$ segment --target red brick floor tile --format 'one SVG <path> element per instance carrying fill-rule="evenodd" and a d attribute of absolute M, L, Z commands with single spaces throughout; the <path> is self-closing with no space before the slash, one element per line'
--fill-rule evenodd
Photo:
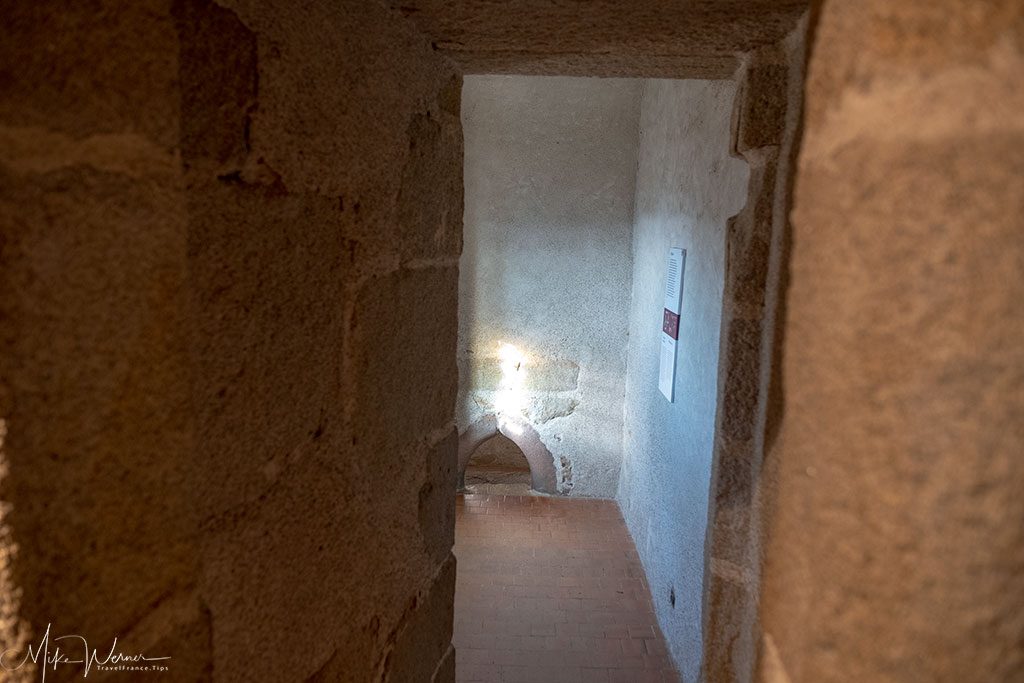
<path fill-rule="evenodd" d="M 460 683 L 553 683 L 678 682 L 652 609 L 644 573 L 615 501 L 475 494 L 458 497 L 456 509 L 456 537 L 457 577 L 455 611 L 456 680 Z"/>
<path fill-rule="evenodd" d="M 608 670 L 608 679 L 609 683 L 661 683 L 679 680 L 672 671 L 665 672 L 650 670 Z"/>

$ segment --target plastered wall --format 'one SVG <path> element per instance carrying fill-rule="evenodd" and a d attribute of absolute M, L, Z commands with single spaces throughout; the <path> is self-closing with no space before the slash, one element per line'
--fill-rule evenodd
<path fill-rule="evenodd" d="M 514 345 L 525 355 L 522 412 L 555 458 L 559 491 L 573 495 L 612 497 L 616 490 L 621 456 L 623 387 L 631 265 L 631 240 L 640 82 L 614 79 L 476 76 L 464 78 L 463 119 L 465 134 L 465 245 L 461 262 L 460 297 L 460 379 L 459 422 L 461 430 L 495 409 L 502 378 L 498 349 L 500 342 Z"/>
<path fill-rule="evenodd" d="M 124 650 L 170 656 L 170 681 L 453 680 L 451 633 L 456 308 L 461 202 L 460 78 L 400 16 L 374 3 L 238 3 L 186 0 L 92 7 L 23 2 L 6 8 L 5 20 L 18 29 L 0 45 L 0 221 L 1 308 L 0 405 L 3 421 L 2 633 L 5 644 L 37 641 L 50 622 L 53 634 L 81 634 L 102 650 L 116 637 Z"/>
<path fill-rule="evenodd" d="M 629 354 L 627 363 L 622 474 L 617 496 L 646 571 L 658 618 L 685 681 L 696 681 L 701 659 L 701 642 L 704 551 L 716 416 L 720 327 L 726 263 L 726 222 L 745 203 L 748 173 L 746 162 L 730 156 L 730 120 L 737 85 L 731 81 L 679 81 L 647 80 L 643 86 L 635 212 Z M 660 340 L 668 251 L 672 246 L 686 249 L 674 403 L 670 403 L 658 390 Z"/>

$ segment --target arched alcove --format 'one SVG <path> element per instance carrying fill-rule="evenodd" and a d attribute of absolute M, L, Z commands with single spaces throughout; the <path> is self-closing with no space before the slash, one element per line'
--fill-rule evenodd
<path fill-rule="evenodd" d="M 499 432 L 482 442 L 471 456 L 464 474 L 465 488 L 467 492 L 519 495 L 527 494 L 532 484 L 529 464 L 522 450 L 510 439 Z"/>
<path fill-rule="evenodd" d="M 465 486 L 465 473 L 474 452 L 485 442 L 500 433 L 513 442 L 521 450 L 527 461 L 530 470 L 531 488 L 536 491 L 549 494 L 557 493 L 557 485 L 553 457 L 534 428 L 524 421 L 502 417 L 501 419 L 492 414 L 484 417 L 469 426 L 460 434 L 458 451 L 459 483 L 460 488 Z"/>

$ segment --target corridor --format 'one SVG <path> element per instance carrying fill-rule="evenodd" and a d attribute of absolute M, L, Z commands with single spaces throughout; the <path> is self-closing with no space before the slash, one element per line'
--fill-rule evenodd
<path fill-rule="evenodd" d="M 0 85 L 0 683 L 109 680 L 113 683 L 382 683 L 679 681 L 690 683 L 1024 683 L 1024 9 L 1024 0 L 273 0 L 11 1 L 5 3 Z"/>
<path fill-rule="evenodd" d="M 547 683 L 678 682 L 654 616 L 643 570 L 615 501 L 605 500 L 474 494 L 457 497 L 455 554 L 457 559 L 454 640 L 456 651 L 456 676 L 458 682 Z"/>

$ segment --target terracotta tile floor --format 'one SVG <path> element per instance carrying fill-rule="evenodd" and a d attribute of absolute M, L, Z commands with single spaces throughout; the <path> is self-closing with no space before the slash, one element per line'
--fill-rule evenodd
<path fill-rule="evenodd" d="M 635 548 L 614 501 L 502 495 L 466 494 L 457 498 L 455 555 L 457 560 L 454 639 L 458 682 L 544 683 L 678 682 L 653 614 L 648 588 Z"/>

